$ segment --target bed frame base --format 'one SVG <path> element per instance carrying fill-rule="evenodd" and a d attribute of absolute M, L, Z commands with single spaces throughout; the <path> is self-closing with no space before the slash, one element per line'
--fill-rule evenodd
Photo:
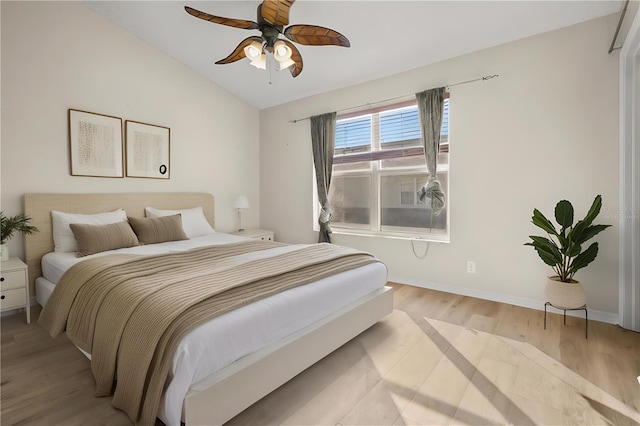
<path fill-rule="evenodd" d="M 228 421 L 248 407 L 367 329 L 393 311 L 393 291 L 391 287 L 385 287 L 347 306 L 340 311 L 288 337 L 239 360 L 210 376 L 192 385 L 184 401 L 184 419 L 186 425 L 220 425 Z"/>

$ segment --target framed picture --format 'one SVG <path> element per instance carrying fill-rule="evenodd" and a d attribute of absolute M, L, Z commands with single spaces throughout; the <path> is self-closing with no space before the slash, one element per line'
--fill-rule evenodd
<path fill-rule="evenodd" d="M 170 179 L 170 128 L 126 120 L 125 123 L 126 145 L 126 176 L 131 177 L 166 179 Z"/>
<path fill-rule="evenodd" d="M 123 177 L 122 118 L 78 110 L 69 109 L 70 170 L 72 176 L 119 177 Z"/>

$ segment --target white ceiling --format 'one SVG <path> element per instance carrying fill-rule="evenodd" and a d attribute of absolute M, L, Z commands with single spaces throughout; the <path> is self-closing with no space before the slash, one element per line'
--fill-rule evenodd
<path fill-rule="evenodd" d="M 276 71 L 277 66 L 271 65 L 267 71 L 255 69 L 245 60 L 225 65 L 215 65 L 214 62 L 229 55 L 239 42 L 250 35 L 259 35 L 258 30 L 245 30 L 211 23 L 195 18 L 184 11 L 184 5 L 218 16 L 256 21 L 256 8 L 262 1 L 82 1 L 86 6 L 220 86 L 259 109 L 379 78 L 518 39 L 621 11 L 624 2 L 615 0 L 525 1 L 438 1 L 424 0 L 402 1 L 372 1 L 298 0 L 290 9 L 290 24 L 311 24 L 332 28 L 344 34 L 351 42 L 351 48 L 328 46 L 298 46 L 304 62 L 303 72 L 294 79 L 288 71 Z"/>

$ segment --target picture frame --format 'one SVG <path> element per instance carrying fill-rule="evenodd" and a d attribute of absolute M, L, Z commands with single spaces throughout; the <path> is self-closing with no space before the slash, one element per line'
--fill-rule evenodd
<path fill-rule="evenodd" d="M 130 120 L 125 120 L 126 149 L 126 176 L 131 177 L 165 179 L 170 179 L 170 128 L 162 126 L 149 124 Z"/>
<path fill-rule="evenodd" d="M 70 175 L 75 176 L 105 177 L 118 178 L 123 178 L 123 147 L 122 118 L 74 109 L 69 109 L 68 114 L 70 158 Z"/>

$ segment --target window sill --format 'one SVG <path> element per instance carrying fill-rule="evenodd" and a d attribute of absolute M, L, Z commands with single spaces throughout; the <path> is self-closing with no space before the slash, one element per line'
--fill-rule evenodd
<path fill-rule="evenodd" d="M 384 232 L 379 232 L 363 231 L 348 229 L 342 229 L 332 228 L 332 234 L 339 235 L 370 237 L 386 239 L 403 240 L 440 243 L 448 244 L 450 241 L 448 235 L 432 235 Z"/>

